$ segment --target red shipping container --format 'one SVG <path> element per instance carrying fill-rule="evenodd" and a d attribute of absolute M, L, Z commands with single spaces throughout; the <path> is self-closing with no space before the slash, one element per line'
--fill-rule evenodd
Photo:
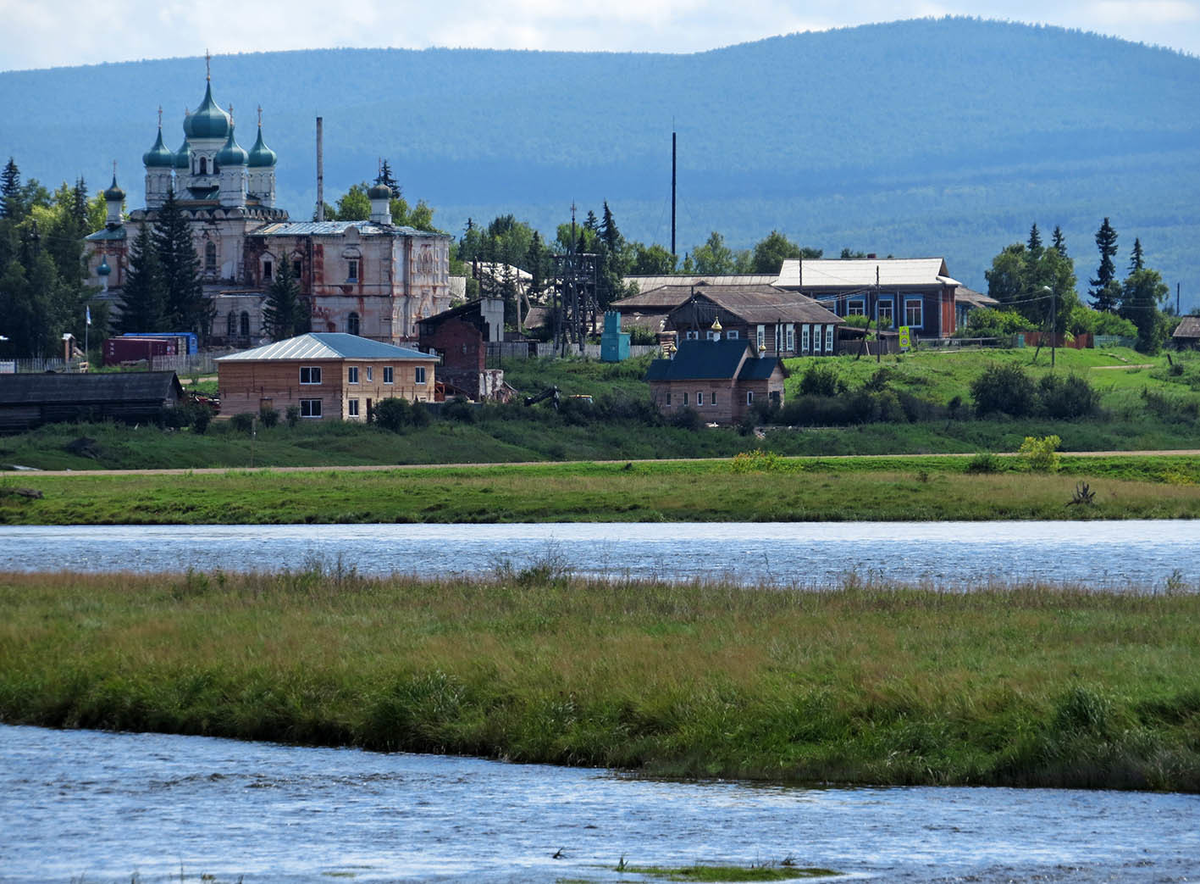
<path fill-rule="evenodd" d="M 174 338 L 134 338 L 115 337 L 107 339 L 104 346 L 104 365 L 113 365 L 144 360 L 149 361 L 154 356 L 173 356 L 178 354 L 181 340 Z"/>

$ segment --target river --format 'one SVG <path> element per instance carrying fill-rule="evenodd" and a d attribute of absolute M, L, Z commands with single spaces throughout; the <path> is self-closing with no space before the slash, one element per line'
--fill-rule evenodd
<path fill-rule="evenodd" d="M 1065 882 L 1160 882 L 1189 880 L 1200 874 L 1200 795 L 974 788 L 803 788 L 724 782 L 663 782 L 600 771 L 511 764 L 474 759 L 253 744 L 210 738 L 0 726 L 0 880 L 12 884 L 180 881 L 308 884 L 333 880 L 486 882 L 641 881 L 649 879 L 613 871 L 623 856 L 629 865 L 687 866 L 696 863 L 748 866 L 786 860 L 880 881 Z"/>

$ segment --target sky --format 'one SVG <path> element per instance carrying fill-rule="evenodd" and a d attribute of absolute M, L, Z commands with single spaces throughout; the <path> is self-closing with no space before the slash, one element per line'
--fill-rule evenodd
<path fill-rule="evenodd" d="M 0 21 L 5 23 L 6 39 L 0 42 L 0 71 L 161 58 L 258 51 L 342 47 L 403 48 L 454 47 L 586 51 L 696 52 L 783 34 L 913 18 L 958 15 L 1068 27 L 1166 47 L 1200 57 L 1200 0 L 1054 0 L 1002 2 L 983 0 L 823 0 L 819 2 L 787 2 L 783 0 L 523 0 L 418 0 L 286 0 L 104 0 L 0 0 Z"/>

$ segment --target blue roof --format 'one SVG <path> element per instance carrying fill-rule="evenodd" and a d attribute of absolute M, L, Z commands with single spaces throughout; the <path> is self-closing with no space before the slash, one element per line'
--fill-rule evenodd
<path fill-rule="evenodd" d="M 769 378 L 780 363 L 776 357 L 759 357 L 755 355 L 750 340 L 724 339 L 719 341 L 697 340 L 685 340 L 680 343 L 674 359 L 659 359 L 652 362 L 645 377 L 647 381 L 702 380 L 714 379 L 733 380 L 753 380 Z"/>
<path fill-rule="evenodd" d="M 438 357 L 415 350 L 397 346 L 346 333 L 310 333 L 221 357 L 215 361 L 222 362 L 275 360 L 286 361 L 328 359 L 397 359 L 438 361 Z"/>
<path fill-rule="evenodd" d="M 428 236 L 439 236 L 450 238 L 449 234 L 422 231 L 406 226 L 385 226 L 369 220 L 356 220 L 358 221 L 284 222 L 269 225 L 250 234 L 254 236 L 275 236 L 344 235 L 349 228 L 357 228 L 363 235 Z"/>

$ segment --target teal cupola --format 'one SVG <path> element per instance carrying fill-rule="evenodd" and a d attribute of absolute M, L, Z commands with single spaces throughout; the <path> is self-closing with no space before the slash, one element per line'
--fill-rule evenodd
<path fill-rule="evenodd" d="M 175 154 L 174 163 L 174 169 L 186 172 L 190 169 L 190 145 L 186 138 Z"/>
<path fill-rule="evenodd" d="M 160 125 L 155 143 L 149 151 L 143 154 L 143 165 L 147 168 L 173 168 L 176 161 L 176 154 L 165 146 L 162 135 L 161 124 Z"/>
<path fill-rule="evenodd" d="M 232 121 L 229 115 L 216 104 L 212 96 L 210 80 L 206 85 L 206 92 L 201 105 L 196 112 L 187 115 L 184 122 L 184 132 L 189 140 L 213 140 L 226 138 L 232 130 Z"/>
<path fill-rule="evenodd" d="M 246 166 L 249 159 L 247 152 L 236 143 L 232 126 L 231 125 L 225 144 L 215 157 L 218 168 L 228 166 Z"/>
<path fill-rule="evenodd" d="M 120 203 L 124 201 L 126 194 L 117 184 L 115 170 L 114 172 L 111 185 L 103 192 L 103 196 L 106 202 L 116 202 Z"/>
<path fill-rule="evenodd" d="M 122 223 L 122 206 L 127 194 L 118 186 L 116 178 L 116 164 L 114 160 L 112 184 L 102 194 L 106 204 L 106 227 L 113 229 L 120 227 Z"/>
<path fill-rule="evenodd" d="M 277 154 L 266 145 L 263 139 L 261 121 L 258 128 L 257 139 L 249 154 L 248 166 L 255 168 L 263 168 L 274 167 L 277 163 Z"/>
<path fill-rule="evenodd" d="M 112 271 L 106 260 L 106 256 L 102 254 L 102 259 L 100 264 L 97 268 L 96 273 L 101 285 L 103 291 L 107 291 L 109 282 L 109 277 Z"/>

